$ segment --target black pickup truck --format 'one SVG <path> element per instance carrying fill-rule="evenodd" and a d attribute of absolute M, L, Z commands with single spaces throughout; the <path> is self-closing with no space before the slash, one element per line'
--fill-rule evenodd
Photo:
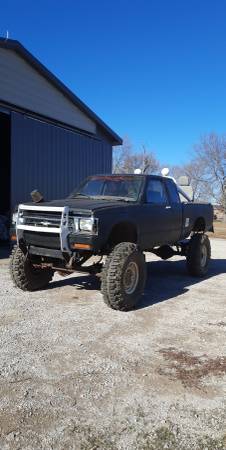
<path fill-rule="evenodd" d="M 134 307 L 143 291 L 145 284 L 146 275 L 144 251 L 154 253 L 164 260 L 176 255 L 186 256 L 188 272 L 194 276 L 204 276 L 207 272 L 211 254 L 210 243 L 205 231 L 213 231 L 213 209 L 211 204 L 193 203 L 171 178 L 152 175 L 126 175 L 99 175 L 90 177 L 66 199 L 46 202 L 19 205 L 16 227 L 17 244 L 12 252 L 10 266 L 12 278 L 17 287 L 23 290 L 34 290 L 44 288 L 51 280 L 55 271 L 68 274 L 78 270 L 100 275 L 102 292 L 105 302 L 113 309 L 128 310 Z M 100 261 L 87 265 L 88 258 L 99 255 Z"/>

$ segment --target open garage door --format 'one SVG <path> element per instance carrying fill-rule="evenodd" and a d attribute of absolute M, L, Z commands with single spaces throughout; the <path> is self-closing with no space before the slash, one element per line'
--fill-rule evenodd
<path fill-rule="evenodd" d="M 5 114 L 0 112 L 0 215 L 5 215 L 9 214 L 10 210 L 10 175 L 11 177 L 10 162 L 11 158 L 10 157 L 10 115 Z"/>
<path fill-rule="evenodd" d="M 10 200 L 11 173 L 11 160 L 10 137 L 10 115 L 0 112 L 0 243 L 8 239 L 8 231 L 10 216 L 10 207 L 11 209 Z"/>

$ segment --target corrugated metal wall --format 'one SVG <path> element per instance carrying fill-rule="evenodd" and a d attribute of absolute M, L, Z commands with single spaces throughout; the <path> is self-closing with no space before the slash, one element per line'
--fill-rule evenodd
<path fill-rule="evenodd" d="M 86 176 L 97 173 L 107 173 L 111 172 L 112 166 L 112 147 L 110 143 L 74 132 L 30 118 L 22 114 L 16 113 L 12 113 L 11 118 L 11 207 L 22 202 L 30 201 L 30 192 L 35 189 L 39 189 L 47 200 L 51 199 L 62 198 L 68 195 Z"/>

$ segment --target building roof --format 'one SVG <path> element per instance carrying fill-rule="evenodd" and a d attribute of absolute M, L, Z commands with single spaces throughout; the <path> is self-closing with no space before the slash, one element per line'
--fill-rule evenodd
<path fill-rule="evenodd" d="M 113 145 L 122 145 L 122 140 L 120 136 L 119 136 L 107 125 L 86 105 L 68 88 L 51 72 L 20 43 L 19 41 L 10 39 L 0 38 L 0 47 L 14 51 L 32 66 L 36 70 L 44 77 L 56 88 L 77 107 L 83 112 L 92 120 L 96 123 L 112 142 Z"/>

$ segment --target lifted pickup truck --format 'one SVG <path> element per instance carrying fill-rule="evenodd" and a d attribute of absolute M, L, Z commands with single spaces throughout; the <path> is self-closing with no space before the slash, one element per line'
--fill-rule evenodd
<path fill-rule="evenodd" d="M 104 300 L 110 307 L 120 310 L 129 310 L 135 306 L 144 289 L 146 276 L 144 251 L 153 253 L 164 259 L 177 255 L 186 256 L 188 272 L 193 276 L 204 276 L 207 272 L 211 254 L 210 243 L 205 231 L 213 231 L 213 209 L 211 204 L 194 203 L 176 184 L 173 180 L 167 177 L 148 175 L 121 175 L 101 175 L 89 177 L 81 186 L 66 199 L 36 204 L 23 204 L 19 206 L 16 226 L 17 238 L 17 245 L 12 252 L 10 265 L 12 278 L 17 287 L 23 290 L 35 290 L 43 288 L 50 282 L 55 271 L 68 274 L 77 271 L 84 271 L 101 276 L 101 288 Z M 100 255 L 100 261 L 88 266 L 83 264 L 94 255 Z M 100 262 L 104 256 L 105 263 Z"/>

